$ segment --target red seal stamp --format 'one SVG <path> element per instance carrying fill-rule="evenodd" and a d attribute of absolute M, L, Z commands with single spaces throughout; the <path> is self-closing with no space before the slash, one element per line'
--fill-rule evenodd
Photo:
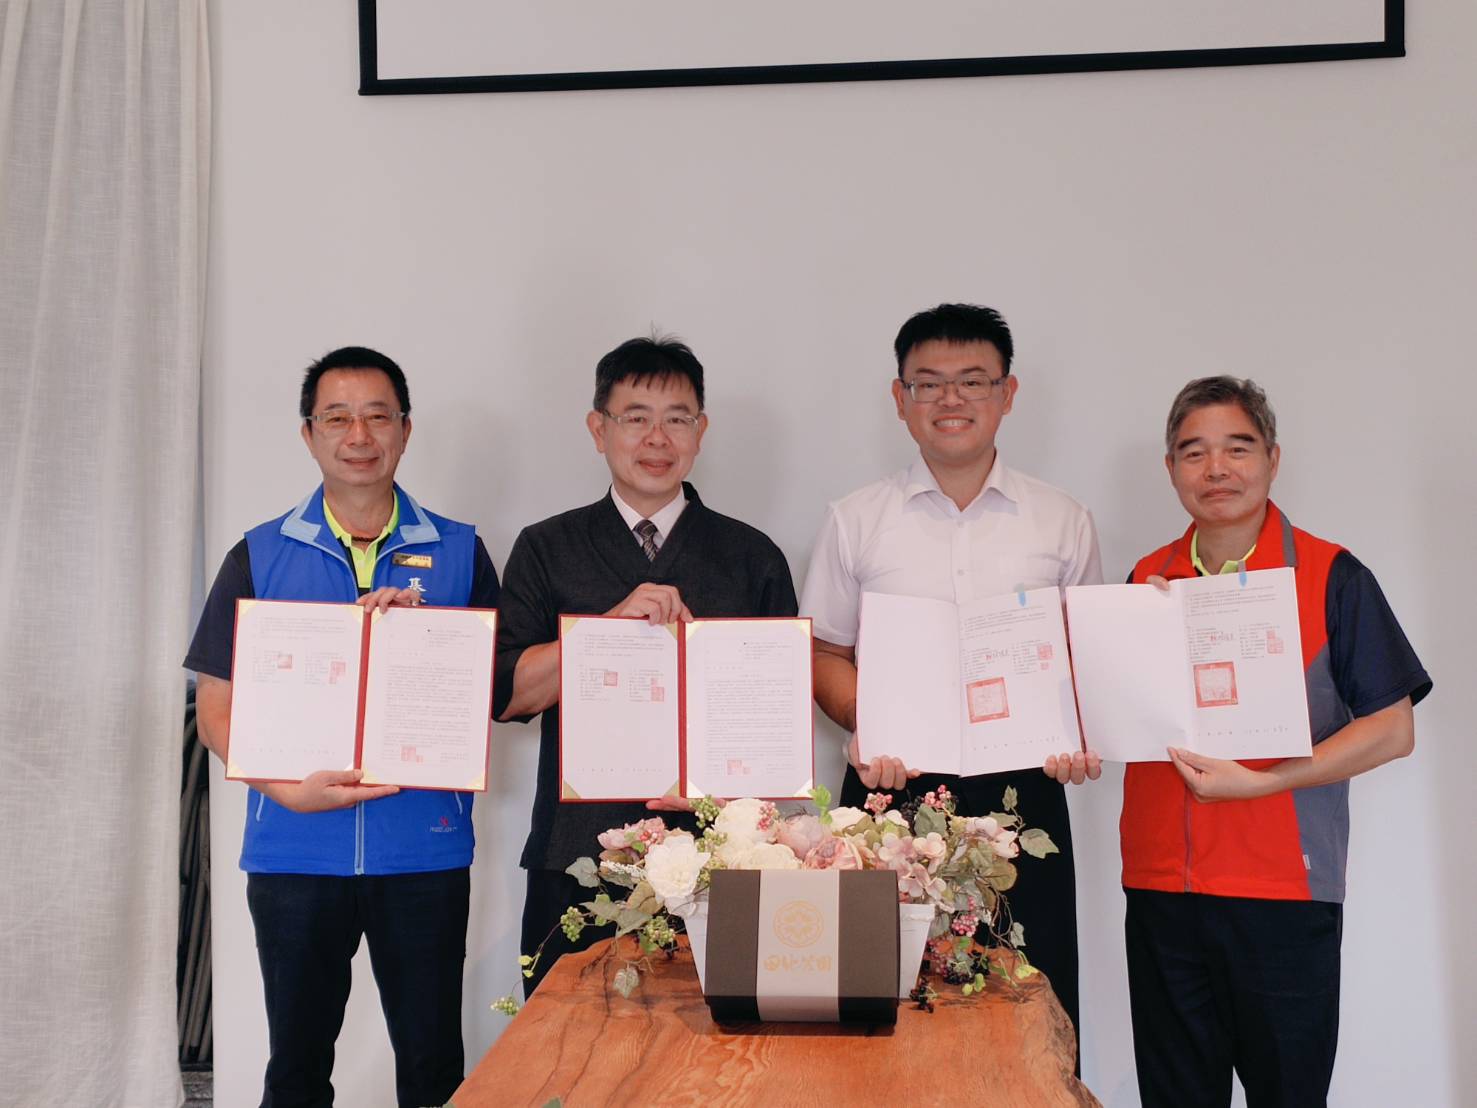
<path fill-rule="evenodd" d="M 1195 664 L 1194 669 L 1194 679 L 1197 707 L 1233 706 L 1238 703 L 1234 664 L 1228 661 Z"/>
<path fill-rule="evenodd" d="M 977 681 L 966 685 L 966 691 L 970 722 L 975 723 L 1010 717 L 1004 677 L 997 677 Z"/>

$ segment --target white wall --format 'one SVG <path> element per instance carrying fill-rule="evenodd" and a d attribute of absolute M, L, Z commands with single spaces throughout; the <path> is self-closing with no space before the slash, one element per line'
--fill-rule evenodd
<path fill-rule="evenodd" d="M 357 98 L 354 5 L 264 1 L 213 6 L 217 142 L 204 426 L 207 558 L 213 566 L 245 527 L 289 508 L 316 478 L 294 425 L 298 373 L 310 358 L 345 342 L 380 346 L 408 369 L 417 419 L 402 478 L 433 509 L 476 522 L 500 568 L 521 526 L 604 493 L 605 471 L 582 429 L 596 357 L 654 322 L 689 339 L 709 369 L 712 427 L 694 478 L 709 504 L 765 528 L 787 552 L 799 581 L 824 502 L 907 461 L 911 444 L 889 411 L 890 338 L 907 313 L 948 298 L 1000 306 L 1018 334 L 1021 394 L 1001 436 L 1009 462 L 1070 489 L 1095 509 L 1110 578 L 1184 525 L 1160 467 L 1159 429 L 1171 394 L 1189 376 L 1218 371 L 1255 375 L 1277 403 L 1285 446 L 1277 497 L 1297 524 L 1346 543 L 1374 568 L 1438 685 L 1418 715 L 1417 755 L 1356 784 L 1337 1104 L 1448 1104 L 1476 1099 L 1474 953 L 1463 926 L 1477 907 L 1470 875 L 1474 610 L 1464 565 L 1476 543 L 1471 348 L 1463 333 L 1477 289 L 1473 188 L 1477 158 L 1476 9 L 1464 0 L 1411 5 L 1407 60 L 1253 68 L 915 82 L 411 98 Z M 503 1025 L 486 1004 L 513 986 L 522 875 L 516 868 L 534 774 L 535 730 L 498 727 L 492 792 L 480 802 L 464 1024 L 469 1058 L 476 1059 Z M 1117 888 L 1118 774 L 1074 795 L 1081 903 L 1085 1078 L 1107 1105 L 1135 1104 Z M 266 1046 L 254 949 L 236 858 L 245 789 L 215 782 L 216 1101 L 224 1108 L 256 1103 Z M 388 1043 L 362 961 L 335 1077 L 342 1104 L 392 1104 Z"/>

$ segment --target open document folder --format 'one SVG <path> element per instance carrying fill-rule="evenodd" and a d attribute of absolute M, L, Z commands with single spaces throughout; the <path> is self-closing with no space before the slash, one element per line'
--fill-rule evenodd
<path fill-rule="evenodd" d="M 1290 567 L 1173 581 L 1167 594 L 1150 584 L 1070 587 L 1065 590 L 1082 727 L 1089 748 L 1114 761 L 1168 761 L 1167 746 L 1176 746 L 1217 758 L 1248 759 L 1308 756 L 1312 749 L 1294 573 Z"/>
<path fill-rule="evenodd" d="M 232 681 L 231 722 L 226 761 L 228 778 L 251 781 L 298 781 L 318 770 L 363 769 L 363 783 L 471 791 L 486 790 L 496 619 L 495 610 L 440 607 L 395 607 L 370 614 L 360 605 L 244 599 L 237 602 Z"/>
<path fill-rule="evenodd" d="M 1081 749 L 1060 591 L 1055 587 L 1007 594 L 962 605 L 931 599 L 864 592 L 858 646 L 857 737 L 862 760 L 889 754 L 922 771 L 972 775 L 1041 766 L 1049 755 Z"/>
<path fill-rule="evenodd" d="M 863 595 L 858 653 L 858 744 L 863 760 L 883 754 L 899 757 L 912 769 L 969 775 L 1040 766 L 1049 755 L 1088 747 L 1110 761 L 1166 761 L 1168 746 L 1183 747 L 1215 757 L 1247 759 L 1307 756 L 1311 742 L 1293 570 L 1277 569 L 1172 582 L 1168 594 L 1149 585 L 1076 586 L 1065 589 L 1066 621 L 1061 590 L 1055 587 L 1008 594 L 962 605 L 931 599 L 870 593 Z"/>
<path fill-rule="evenodd" d="M 639 800 L 668 796 L 757 797 L 775 799 L 805 796 L 813 786 L 812 645 L 810 620 L 792 618 L 708 619 L 654 626 L 638 618 L 564 615 L 560 616 L 560 764 L 562 801 Z"/>

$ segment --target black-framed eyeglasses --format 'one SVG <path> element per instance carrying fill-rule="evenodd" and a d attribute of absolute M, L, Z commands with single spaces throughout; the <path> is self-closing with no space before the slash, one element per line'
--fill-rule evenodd
<path fill-rule="evenodd" d="M 927 377 L 903 382 L 903 386 L 909 393 L 915 403 L 924 404 L 934 403 L 943 398 L 947 389 L 952 387 L 962 401 L 981 401 L 989 399 L 996 387 L 1004 385 L 1008 377 L 993 378 L 983 374 L 967 375 L 954 379 Z"/>

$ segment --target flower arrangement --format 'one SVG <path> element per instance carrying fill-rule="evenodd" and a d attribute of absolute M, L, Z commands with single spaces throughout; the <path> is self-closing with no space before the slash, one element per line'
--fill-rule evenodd
<path fill-rule="evenodd" d="M 668 828 L 661 818 L 651 818 L 601 833 L 599 859 L 582 857 L 566 870 L 585 887 L 597 890 L 591 900 L 569 907 L 559 925 L 571 942 L 588 926 L 614 926 L 616 936 L 634 935 L 640 953 L 616 974 L 615 986 L 628 997 L 652 955 L 675 949 L 675 920 L 690 916 L 707 890 L 714 869 L 890 869 L 898 874 L 899 901 L 934 906 L 926 959 L 933 972 L 968 995 L 982 988 L 989 973 L 1025 978 L 1035 972 L 1023 954 L 1024 928 L 1011 919 L 1005 893 L 1017 882 L 1015 860 L 1022 851 L 1040 859 L 1058 850 L 1044 830 L 1024 827 L 1014 788 L 1005 789 L 1001 811 L 985 816 L 958 816 L 954 796 L 944 786 L 894 807 L 891 794 L 870 793 L 863 808 L 830 807 L 830 794 L 823 786 L 810 793 L 818 812 L 782 815 L 775 804 L 746 797 L 721 806 L 707 798 L 694 805 L 701 835 Z M 1007 947 L 1017 955 L 1010 970 L 986 958 L 974 939 L 982 934 L 991 945 Z M 525 976 L 532 976 L 543 946 L 519 959 Z M 492 1006 L 511 1015 L 518 1009 L 511 994 Z M 925 984 L 914 997 L 926 1005 L 935 993 Z"/>

